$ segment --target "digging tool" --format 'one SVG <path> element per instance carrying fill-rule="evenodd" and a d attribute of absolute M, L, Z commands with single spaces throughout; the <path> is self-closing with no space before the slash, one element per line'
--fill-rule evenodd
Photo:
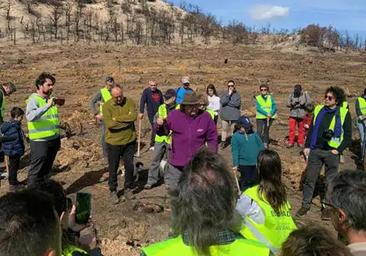
<path fill-rule="evenodd" d="M 237 176 L 237 168 L 233 168 L 232 171 L 233 169 L 233 173 L 235 180 L 236 185 L 238 192 L 239 197 L 241 195 L 241 191 L 239 183 Z"/>
<path fill-rule="evenodd" d="M 365 167 L 366 169 L 366 160 L 365 156 L 366 146 L 366 127 L 365 123 L 366 121 L 365 119 L 361 122 L 363 122 L 364 136 L 361 149 L 361 158 L 363 166 L 363 169 L 366 170 Z"/>
<path fill-rule="evenodd" d="M 138 141 L 137 150 L 136 157 L 140 157 L 141 143 L 141 137 L 142 121 L 140 117 L 138 120 Z"/>

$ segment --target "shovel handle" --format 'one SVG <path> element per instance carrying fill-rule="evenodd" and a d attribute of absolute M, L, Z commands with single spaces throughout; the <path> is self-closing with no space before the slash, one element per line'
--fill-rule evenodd
<path fill-rule="evenodd" d="M 141 132 L 142 120 L 140 117 L 138 120 L 138 140 L 137 138 L 138 142 L 137 140 L 138 143 L 137 148 L 137 152 L 136 156 L 139 157 L 140 157 L 141 143 Z"/>

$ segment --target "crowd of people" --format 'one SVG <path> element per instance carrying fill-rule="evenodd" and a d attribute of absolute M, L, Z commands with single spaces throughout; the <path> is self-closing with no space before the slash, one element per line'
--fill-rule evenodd
<path fill-rule="evenodd" d="M 145 189 L 150 190 L 161 182 L 165 183 L 171 202 L 172 211 L 170 236 L 167 240 L 144 247 L 140 255 L 281 255 L 285 256 L 330 255 L 366 255 L 366 172 L 351 170 L 339 172 L 340 155 L 352 143 L 352 121 L 344 91 L 338 87 L 327 87 L 324 96 L 324 104 L 314 106 L 308 93 L 298 83 L 288 98 L 289 117 L 288 148 L 294 147 L 295 143 L 303 150 L 307 165 L 302 183 L 303 191 L 302 205 L 293 217 L 285 185 L 282 180 L 282 165 L 280 155 L 270 147 L 270 129 L 278 114 L 277 104 L 267 82 L 261 82 L 259 86 L 260 93 L 253 99 L 256 111 L 256 130 L 248 116 L 241 115 L 242 105 L 241 97 L 233 80 L 227 81 L 227 89 L 219 96 L 213 84 L 208 85 L 205 94 L 199 94 L 190 87 L 189 77 L 183 77 L 179 89 L 171 88 L 162 93 L 156 81 L 151 80 L 142 94 L 138 111 L 134 101 L 125 95 L 124 88 L 115 82 L 113 77 L 106 77 L 104 85 L 91 100 L 92 110 L 101 132 L 101 143 L 107 173 L 101 181 L 108 180 L 111 204 L 134 199 L 135 177 L 134 157 L 140 142 L 136 132 L 135 122 L 144 118 L 145 108 L 151 127 L 151 136 L 149 146 L 153 154 Z M 75 223 L 75 208 L 60 184 L 50 179 L 53 162 L 60 147 L 60 129 L 64 128 L 59 116 L 58 107 L 64 105 L 64 100 L 53 96 L 56 78 L 48 73 L 42 73 L 35 81 L 36 92 L 29 96 L 25 113 L 20 107 L 15 107 L 10 111 L 11 119 L 1 125 L 2 150 L 7 157 L 9 173 L 9 193 L 0 198 L 0 255 L 65 255 L 69 256 L 92 255 L 89 245 L 95 243 L 95 237 L 84 242 L 79 233 L 84 227 Z M 339 236 L 339 241 L 326 229 L 309 224 L 297 226 L 296 219 L 306 215 L 310 209 L 316 185 L 323 165 L 325 169 L 325 196 L 321 200 L 322 220 L 331 220 Z M 361 159 L 365 148 L 366 91 L 356 101 L 355 107 L 361 140 Z M 30 143 L 30 163 L 26 190 L 23 183 L 18 181 L 17 172 L 24 149 L 25 139 Z M 5 105 L 4 97 L 16 91 L 14 84 L 8 83 L 1 89 L 0 100 L 2 121 Z M 122 158 L 125 172 L 122 197 L 118 190 L 118 170 Z M 219 152 L 225 150 L 231 144 L 232 168 Z M 24 114 L 27 120 L 28 136 L 20 129 Z M 218 121 L 219 117 L 221 121 L 221 136 L 218 136 Z"/>

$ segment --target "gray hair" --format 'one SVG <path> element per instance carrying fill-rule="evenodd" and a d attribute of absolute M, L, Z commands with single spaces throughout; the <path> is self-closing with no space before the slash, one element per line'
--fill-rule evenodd
<path fill-rule="evenodd" d="M 352 171 L 348 170 L 340 173 L 332 180 L 329 190 L 331 203 L 336 207 L 342 209 L 346 213 L 349 227 L 355 230 L 362 230 L 366 231 L 366 172 L 362 171 Z"/>
<path fill-rule="evenodd" d="M 218 232 L 225 230 L 239 231 L 240 227 L 240 219 L 235 211 L 236 193 L 234 179 L 223 158 L 223 157 L 206 149 L 203 149 L 197 153 L 184 170 L 179 182 L 177 190 L 171 192 L 172 198 L 172 222 L 173 232 L 178 235 L 181 234 L 188 238 L 190 244 L 197 251 L 199 255 L 209 255 L 209 246 L 215 244 Z"/>

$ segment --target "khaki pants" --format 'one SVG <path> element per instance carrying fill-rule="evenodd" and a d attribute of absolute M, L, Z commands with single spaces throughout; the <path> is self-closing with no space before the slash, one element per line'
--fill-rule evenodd
<path fill-rule="evenodd" d="M 226 140 L 229 134 L 229 128 L 231 128 L 231 133 L 235 132 L 234 131 L 235 125 L 235 121 L 230 121 L 222 120 L 222 125 L 221 140 L 222 142 L 226 142 Z"/>

